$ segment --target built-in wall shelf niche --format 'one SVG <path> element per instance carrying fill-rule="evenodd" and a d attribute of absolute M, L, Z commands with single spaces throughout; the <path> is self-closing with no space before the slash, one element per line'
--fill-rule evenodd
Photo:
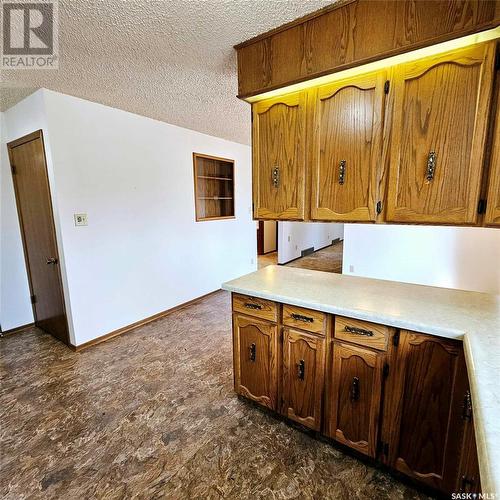
<path fill-rule="evenodd" d="M 193 153 L 195 197 L 195 203 L 196 221 L 201 221 L 221 219 L 235 218 L 234 205 L 234 160 L 215 157 L 197 153 Z"/>

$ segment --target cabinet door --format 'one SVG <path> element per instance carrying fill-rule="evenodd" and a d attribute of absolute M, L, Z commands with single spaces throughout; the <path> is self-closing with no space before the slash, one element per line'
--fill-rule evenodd
<path fill-rule="evenodd" d="M 487 123 L 491 94 L 494 65 L 494 43 L 489 43 L 446 55 L 442 55 L 396 67 L 393 87 L 394 95 L 394 108 L 387 207 L 387 220 L 394 221 L 458 224 L 463 223 L 475 223 L 477 219 L 477 209 L 480 192 Z"/>
<path fill-rule="evenodd" d="M 467 376 L 461 343 L 433 336 L 406 331 L 401 331 L 400 344 L 397 349 L 395 373 L 392 379 L 393 384 L 388 394 L 392 410 L 387 418 L 393 423 L 389 446 L 389 463 L 397 470 L 424 483 L 448 493 L 454 490 L 459 462 L 463 431 L 462 408 L 463 396 L 467 386 Z"/>
<path fill-rule="evenodd" d="M 283 413 L 289 418 L 314 430 L 319 430 L 321 423 L 321 413 L 324 381 L 325 359 L 325 341 L 322 337 L 292 329 L 284 328 L 283 357 Z"/>
<path fill-rule="evenodd" d="M 375 221 L 379 177 L 381 164 L 382 126 L 384 99 L 385 72 L 381 72 L 338 82 L 320 87 L 317 94 L 312 163 L 311 218 L 319 220 L 360 221 Z"/>
<path fill-rule="evenodd" d="M 462 417 L 465 423 L 465 427 L 460 466 L 455 491 L 462 493 L 480 493 L 481 489 L 478 458 L 474 427 L 470 389 L 468 388 L 465 392 L 462 409 Z"/>
<path fill-rule="evenodd" d="M 278 349 L 278 337 L 276 324 L 237 314 L 233 315 L 233 347 L 235 378 L 235 392 L 273 410 L 277 410 L 277 389 L 278 367 L 277 361 Z"/>
<path fill-rule="evenodd" d="M 382 385 L 382 374 L 385 355 L 364 348 L 336 342 L 333 348 L 333 367 L 330 386 L 327 434 L 339 442 L 371 457 L 375 457 L 377 441 Z"/>
<path fill-rule="evenodd" d="M 500 226 L 500 88 L 499 90 L 500 83 L 497 83 L 496 96 L 495 95 L 496 107 L 496 113 L 494 125 L 492 149 L 490 160 L 490 168 L 489 183 L 487 199 L 487 205 L 485 222 L 487 225 Z M 498 77 L 498 82 L 500 82 L 500 74 Z"/>
<path fill-rule="evenodd" d="M 253 105 L 253 177 L 254 217 L 268 219 L 304 219 L 306 161 L 305 154 L 306 105 L 306 93 L 300 92 L 278 98 L 262 101 Z"/>

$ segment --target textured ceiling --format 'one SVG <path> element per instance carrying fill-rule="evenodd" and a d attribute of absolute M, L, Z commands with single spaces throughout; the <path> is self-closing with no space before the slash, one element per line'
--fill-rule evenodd
<path fill-rule="evenodd" d="M 230 140 L 248 144 L 250 140 L 250 112 L 249 105 L 237 99 L 237 80 L 236 57 L 233 45 L 329 4 L 334 0 L 173 0 L 169 1 L 137 0 L 59 0 L 59 48 L 60 58 L 58 70 L 17 70 L 3 71 L 1 77 L 0 110 L 7 109 L 38 88 L 43 87 L 101 103 Z"/>

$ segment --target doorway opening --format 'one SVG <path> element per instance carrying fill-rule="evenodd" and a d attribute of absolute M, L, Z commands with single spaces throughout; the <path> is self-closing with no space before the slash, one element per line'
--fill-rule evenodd
<path fill-rule="evenodd" d="M 258 266 L 259 269 L 268 265 L 278 264 L 278 222 L 274 220 L 269 221 L 257 221 L 257 244 Z"/>

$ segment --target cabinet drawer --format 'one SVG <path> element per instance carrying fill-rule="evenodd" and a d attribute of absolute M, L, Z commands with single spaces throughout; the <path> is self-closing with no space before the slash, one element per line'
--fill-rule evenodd
<path fill-rule="evenodd" d="M 365 321 L 338 316 L 335 316 L 335 326 L 334 335 L 336 339 L 347 341 L 358 345 L 365 346 L 384 351 L 387 350 L 388 341 L 391 329 L 390 327 Z"/>
<path fill-rule="evenodd" d="M 263 299 L 237 294 L 233 294 L 233 310 L 245 314 L 257 317 L 271 321 L 277 322 L 278 318 L 278 307 L 275 302 Z"/>
<path fill-rule="evenodd" d="M 308 309 L 285 304 L 283 306 L 283 324 L 287 326 L 293 327 L 319 334 L 324 334 L 326 330 L 326 321 L 327 315 L 324 313 Z"/>

